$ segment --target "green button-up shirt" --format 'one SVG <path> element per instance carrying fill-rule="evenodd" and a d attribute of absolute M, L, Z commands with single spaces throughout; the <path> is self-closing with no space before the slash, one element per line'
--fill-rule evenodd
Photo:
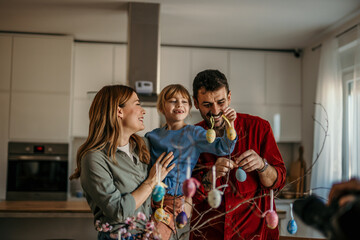
<path fill-rule="evenodd" d="M 128 155 L 120 150 L 117 150 L 115 158 L 118 164 L 115 164 L 108 158 L 106 149 L 87 153 L 81 161 L 81 174 L 80 178 L 82 187 L 84 191 L 86 199 L 94 215 L 94 221 L 99 220 L 103 223 L 108 223 L 113 226 L 115 231 L 118 227 L 116 225 L 124 220 L 128 217 L 136 216 L 138 212 L 143 212 L 148 218 L 151 213 L 151 194 L 148 198 L 138 209 L 135 209 L 135 200 L 131 194 L 135 190 L 142 184 L 147 177 L 150 169 L 150 166 L 139 161 L 134 162 Z M 136 153 L 132 152 L 135 158 L 139 159 Z"/>

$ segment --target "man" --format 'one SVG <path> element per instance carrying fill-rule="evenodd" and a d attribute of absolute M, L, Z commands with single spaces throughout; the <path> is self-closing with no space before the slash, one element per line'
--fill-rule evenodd
<path fill-rule="evenodd" d="M 270 209 L 270 189 L 279 190 L 284 186 L 286 175 L 285 166 L 277 146 L 269 123 L 261 118 L 245 114 L 238 113 L 234 125 L 239 139 L 230 158 L 220 157 L 206 153 L 201 155 L 192 176 L 202 183 L 193 199 L 195 206 L 193 213 L 191 225 L 191 239 L 244 239 L 248 240 L 253 239 L 279 239 L 279 228 L 271 229 L 267 227 L 263 213 Z M 193 93 L 194 105 L 199 110 L 204 121 L 197 124 L 207 129 L 211 126 L 210 117 L 214 117 L 214 126 L 217 136 L 223 136 L 226 123 L 222 117 L 223 112 L 231 104 L 231 94 L 225 75 L 217 70 L 206 70 L 197 74 L 193 83 Z M 220 207 L 211 210 L 206 198 L 207 194 L 212 188 L 212 173 L 211 168 L 214 164 L 216 168 L 216 187 L 228 184 L 224 191 Z M 235 173 L 239 166 L 246 172 L 248 178 L 243 182 L 237 181 Z"/>

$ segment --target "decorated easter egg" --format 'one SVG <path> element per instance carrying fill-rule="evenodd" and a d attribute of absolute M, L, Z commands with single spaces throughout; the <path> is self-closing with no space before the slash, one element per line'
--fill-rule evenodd
<path fill-rule="evenodd" d="M 209 143 L 215 142 L 214 141 L 216 137 L 216 135 L 215 130 L 211 129 L 208 129 L 206 133 L 206 138 Z"/>
<path fill-rule="evenodd" d="M 152 197 L 155 202 L 159 202 L 163 197 L 165 194 L 165 188 L 159 184 L 155 186 L 152 193 Z"/>
<path fill-rule="evenodd" d="M 297 225 L 295 220 L 293 219 L 292 219 L 288 222 L 287 229 L 290 234 L 295 234 L 297 231 Z"/>
<path fill-rule="evenodd" d="M 278 223 L 278 216 L 276 212 L 274 211 L 268 211 L 265 218 L 268 228 L 273 229 L 275 229 L 277 227 Z"/>
<path fill-rule="evenodd" d="M 221 192 L 218 190 L 216 189 L 211 190 L 208 194 L 208 201 L 209 205 L 213 208 L 218 208 L 220 206 L 221 200 Z"/>
<path fill-rule="evenodd" d="M 227 127 L 227 131 L 226 129 L 228 139 L 233 140 L 236 138 L 236 132 L 234 128 L 233 127 L 229 127 L 228 129 Z"/>
<path fill-rule="evenodd" d="M 245 171 L 240 167 L 239 167 L 236 172 L 236 177 L 239 182 L 244 182 L 246 180 L 247 176 Z"/>
<path fill-rule="evenodd" d="M 159 208 L 155 211 L 154 216 L 155 220 L 160 221 L 164 218 L 165 214 L 165 213 L 164 209 L 160 208 Z"/>
<path fill-rule="evenodd" d="M 185 212 L 183 211 L 179 213 L 176 218 L 176 224 L 179 229 L 181 229 L 187 224 L 188 218 Z"/>
<path fill-rule="evenodd" d="M 184 196 L 189 197 L 195 196 L 194 195 L 196 191 L 196 188 L 200 186 L 200 184 L 198 180 L 194 178 L 190 178 L 186 180 L 183 183 L 182 189 L 183 189 Z"/>

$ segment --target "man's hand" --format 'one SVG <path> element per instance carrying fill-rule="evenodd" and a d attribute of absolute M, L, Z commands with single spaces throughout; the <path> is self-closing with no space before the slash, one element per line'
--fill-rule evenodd
<path fill-rule="evenodd" d="M 236 165 L 234 161 L 224 157 L 219 157 L 216 162 L 215 164 L 216 168 L 216 178 L 218 178 L 224 176 L 231 170 L 236 167 Z"/>
<path fill-rule="evenodd" d="M 216 168 L 216 179 L 220 177 L 224 176 L 231 170 L 236 167 L 236 166 L 235 162 L 227 158 L 223 157 L 219 157 L 216 162 L 215 164 Z M 212 188 L 212 184 L 213 180 L 212 175 L 212 171 L 210 168 L 209 170 L 204 176 L 202 180 L 202 184 L 203 184 L 206 191 L 210 191 Z"/>
<path fill-rule="evenodd" d="M 250 172 L 258 169 L 262 169 L 264 166 L 264 162 L 263 160 L 254 150 L 250 149 L 241 154 L 239 157 L 235 158 L 235 164 L 239 167 L 240 167 L 246 172 Z"/>

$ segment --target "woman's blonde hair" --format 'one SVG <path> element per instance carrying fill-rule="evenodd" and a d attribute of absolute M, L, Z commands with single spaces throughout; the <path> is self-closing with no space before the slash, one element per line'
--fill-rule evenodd
<path fill-rule="evenodd" d="M 118 106 L 123 107 L 125 106 L 127 102 L 135 91 L 135 90 L 127 86 L 121 85 L 110 85 L 108 86 L 104 86 L 96 95 L 91 105 L 89 112 L 89 117 L 90 121 L 89 128 L 89 134 L 84 144 L 82 144 L 78 150 L 76 158 L 77 166 L 74 173 L 70 176 L 70 180 L 80 177 L 81 171 L 81 162 L 84 156 L 89 152 L 103 150 L 106 146 L 109 158 L 116 165 L 115 154 L 119 143 L 118 143 L 121 130 L 117 115 Z M 150 161 L 150 154 L 143 139 L 139 136 L 135 134 L 132 134 L 129 141 L 131 146 L 135 146 L 135 151 L 138 155 L 140 161 L 148 164 Z"/>
<path fill-rule="evenodd" d="M 190 110 L 192 106 L 192 104 L 191 97 L 188 91 L 185 87 L 180 84 L 171 84 L 162 89 L 158 97 L 157 106 L 157 108 L 158 112 L 163 113 L 164 111 L 165 106 L 165 102 L 171 98 L 176 94 L 179 93 L 188 100 Z"/>

